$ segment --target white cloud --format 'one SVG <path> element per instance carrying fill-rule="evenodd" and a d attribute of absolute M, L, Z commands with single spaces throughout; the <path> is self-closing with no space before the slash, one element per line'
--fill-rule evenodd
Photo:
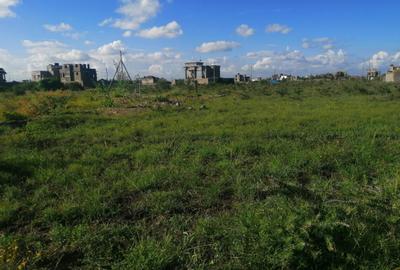
<path fill-rule="evenodd" d="M 159 38 L 174 38 L 183 34 L 183 30 L 182 30 L 180 25 L 175 21 L 173 21 L 164 26 L 157 27 L 153 27 L 149 29 L 141 30 L 137 35 L 144 38 L 154 39 Z"/>
<path fill-rule="evenodd" d="M 181 53 L 169 48 L 166 48 L 162 50 L 153 52 L 148 52 L 133 50 L 128 50 L 123 42 L 119 40 L 104 45 L 88 53 L 96 64 L 93 65 L 99 68 L 99 77 L 105 76 L 104 71 L 107 68 L 111 73 L 115 68 L 114 64 L 117 59 L 118 61 L 120 51 L 124 52 L 123 56 L 126 64 L 132 76 L 139 73 L 142 74 L 153 73 L 158 76 L 169 78 L 173 78 L 182 77 L 182 71 L 183 61 L 181 58 Z M 167 64 L 168 69 L 163 68 Z M 152 65 L 153 67 L 149 70 Z"/>
<path fill-rule="evenodd" d="M 11 9 L 11 7 L 13 7 L 20 3 L 22 1 L 20 0 L 0 0 L 0 18 L 13 17 L 17 16 L 16 15 Z"/>
<path fill-rule="evenodd" d="M 98 48 L 97 51 L 99 55 L 106 55 L 119 54 L 120 51 L 125 51 L 125 49 L 124 45 L 121 40 L 116 40 L 118 41 L 114 41 L 108 44 L 106 44 Z"/>
<path fill-rule="evenodd" d="M 245 24 L 243 24 L 238 27 L 237 26 L 236 33 L 241 36 L 246 37 L 254 35 L 255 31 L 254 29 Z"/>
<path fill-rule="evenodd" d="M 152 74 L 153 75 L 159 75 L 163 73 L 163 69 L 164 70 L 162 65 L 156 64 L 151 65 L 148 69 L 148 72 Z"/>
<path fill-rule="evenodd" d="M 112 23 L 114 20 L 113 18 L 109 18 L 105 19 L 97 25 L 101 26 L 99 27 L 103 27 L 108 25 Z"/>
<path fill-rule="evenodd" d="M 127 38 L 132 36 L 132 31 L 128 30 L 123 33 L 123 37 L 126 37 Z"/>
<path fill-rule="evenodd" d="M 291 28 L 285 25 L 277 24 L 272 24 L 267 26 L 266 31 L 270 33 L 276 33 L 287 34 L 291 32 L 292 30 Z"/>
<path fill-rule="evenodd" d="M 340 50 L 336 51 L 332 50 L 329 50 L 321 54 L 320 54 L 313 56 L 307 58 L 307 61 L 314 67 L 332 66 L 333 67 L 344 63 L 346 59 L 346 56 L 344 51 L 340 49 Z"/>
<path fill-rule="evenodd" d="M 54 25 L 46 24 L 42 26 L 47 30 L 51 32 L 67 32 L 72 30 L 73 29 L 71 25 L 63 22 L 62 22 L 59 24 Z"/>
<path fill-rule="evenodd" d="M 0 67 L 4 68 L 7 73 L 7 80 L 9 81 L 18 80 L 22 78 L 26 78 L 28 74 L 26 70 L 26 68 L 24 68 L 24 63 L 23 59 L 16 57 L 13 55 L 8 51 L 0 48 Z"/>
<path fill-rule="evenodd" d="M 79 50 L 71 49 L 66 45 L 58 41 L 37 41 L 25 40 L 21 43 L 25 48 L 28 54 L 28 56 L 25 60 L 27 64 L 27 70 L 29 71 L 43 69 L 47 65 L 51 63 L 58 62 L 68 63 L 69 62 L 88 62 L 91 60 L 88 54 Z"/>
<path fill-rule="evenodd" d="M 250 59 L 261 57 L 253 66 L 255 70 L 262 71 L 291 72 L 295 73 L 322 72 L 327 72 L 339 69 L 346 64 L 346 55 L 343 50 L 333 51 L 334 50 L 329 50 L 323 53 L 311 56 L 305 56 L 300 50 L 294 50 L 292 51 L 279 52 L 265 51 L 248 53 L 247 56 Z M 249 65 L 246 65 L 242 68 L 249 68 Z"/>
<path fill-rule="evenodd" d="M 113 20 L 113 26 L 120 29 L 125 30 L 135 30 L 139 28 L 142 24 L 146 22 L 151 18 L 155 17 L 160 10 L 161 6 L 159 0 L 120 0 L 122 4 L 117 10 L 117 14 L 118 13 L 124 16 L 118 19 Z M 110 19 L 107 19 L 101 23 L 106 25 L 112 22 Z"/>
<path fill-rule="evenodd" d="M 85 40 L 84 43 L 85 45 L 89 46 L 94 44 L 94 42 L 90 40 Z"/>
<path fill-rule="evenodd" d="M 391 54 L 385 51 L 380 51 L 372 55 L 372 56 L 369 60 L 360 64 L 360 67 L 365 69 L 370 67 L 378 69 L 382 69 L 382 68 L 386 69 L 392 64 L 399 65 L 400 63 L 400 52 L 397 52 L 393 54 Z"/>
<path fill-rule="evenodd" d="M 197 51 L 201 53 L 220 52 L 225 52 L 233 50 L 235 48 L 239 47 L 240 45 L 239 43 L 231 41 L 217 41 L 213 42 L 210 42 L 204 43 L 200 46 L 196 48 L 196 52 Z"/>

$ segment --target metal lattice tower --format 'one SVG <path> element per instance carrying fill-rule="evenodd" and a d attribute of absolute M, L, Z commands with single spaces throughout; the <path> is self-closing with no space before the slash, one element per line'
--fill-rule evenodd
<path fill-rule="evenodd" d="M 110 84 L 109 88 L 110 90 L 112 86 L 115 81 L 128 81 L 133 83 L 133 81 L 131 77 L 123 60 L 123 54 L 121 50 L 120 53 L 120 57 L 119 61 L 116 65 L 116 71 Z"/>

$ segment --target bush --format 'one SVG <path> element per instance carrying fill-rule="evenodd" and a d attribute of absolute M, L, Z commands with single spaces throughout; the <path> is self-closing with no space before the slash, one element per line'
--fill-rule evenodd
<path fill-rule="evenodd" d="M 54 78 L 49 78 L 51 79 L 47 79 L 40 81 L 39 86 L 40 89 L 46 91 L 53 91 L 58 90 L 63 88 L 63 85 L 58 79 Z"/>
<path fill-rule="evenodd" d="M 3 115 L 7 122 L 8 121 L 26 121 L 27 119 L 27 117 L 26 116 L 16 112 L 4 112 Z"/>
<path fill-rule="evenodd" d="M 64 84 L 64 85 L 63 89 L 65 90 L 76 91 L 80 91 L 84 90 L 84 89 L 81 84 L 77 83 L 67 83 L 69 84 Z"/>

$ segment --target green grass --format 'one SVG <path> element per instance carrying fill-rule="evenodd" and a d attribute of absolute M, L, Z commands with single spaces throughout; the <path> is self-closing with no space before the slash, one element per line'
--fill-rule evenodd
<path fill-rule="evenodd" d="M 122 91 L 108 94 L 97 91 L 77 92 L 29 93 L 24 96 L 3 93 L 0 100 L 0 112 L 19 114 L 29 119 L 27 125 L 22 127 L 0 126 L 0 269 L 142 269 L 394 269 L 400 266 L 400 125 L 400 87 L 381 83 L 341 82 L 318 82 L 285 84 L 272 87 L 263 84 L 237 87 L 223 86 L 202 89 L 197 93 L 182 88 L 164 93 L 147 93 L 139 98 Z"/>

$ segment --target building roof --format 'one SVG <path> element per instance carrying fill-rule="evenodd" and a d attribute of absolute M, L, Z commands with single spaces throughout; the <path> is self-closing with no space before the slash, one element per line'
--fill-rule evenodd
<path fill-rule="evenodd" d="M 185 65 L 188 66 L 200 66 L 204 65 L 204 63 L 200 61 L 195 61 L 191 62 L 186 62 Z"/>
<path fill-rule="evenodd" d="M 0 68 L 0 73 L 5 74 L 7 74 L 3 68 Z"/>

